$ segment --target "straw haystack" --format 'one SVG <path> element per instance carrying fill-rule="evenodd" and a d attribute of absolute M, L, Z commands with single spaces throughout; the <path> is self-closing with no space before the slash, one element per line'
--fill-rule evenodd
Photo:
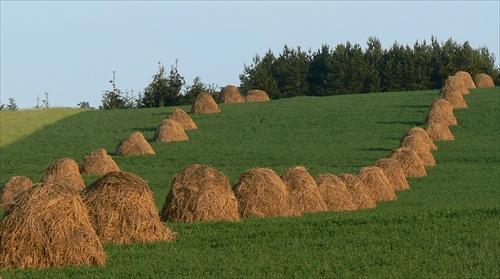
<path fill-rule="evenodd" d="M 136 175 L 124 172 L 111 172 L 96 181 L 84 190 L 82 193 L 83 200 L 88 208 L 90 220 L 97 234 L 103 243 L 115 243 L 122 244 L 138 242 L 142 243 L 171 240 L 175 239 L 175 235 L 161 222 L 158 211 L 155 206 L 152 193 L 146 182 Z"/>
<path fill-rule="evenodd" d="M 462 80 L 465 85 L 467 89 L 472 89 L 476 88 L 476 86 L 471 76 L 468 72 L 463 71 L 459 71 L 455 73 L 454 76 L 459 78 L 462 79 Z"/>
<path fill-rule="evenodd" d="M 427 144 L 430 151 L 434 151 L 437 150 L 437 146 L 434 143 L 430 137 L 424 129 L 420 127 L 414 127 L 410 129 L 406 135 L 414 135 L 419 137 L 424 140 Z"/>
<path fill-rule="evenodd" d="M 477 74 L 474 78 L 474 82 L 477 88 L 486 88 L 495 87 L 494 81 L 493 81 L 492 77 L 487 74 L 483 73 L 479 73 L 481 74 Z"/>
<path fill-rule="evenodd" d="M 408 148 L 402 147 L 401 148 L 395 149 L 392 153 L 389 158 L 399 161 L 406 177 L 421 177 L 426 176 L 426 172 L 424 163 L 417 153 Z"/>
<path fill-rule="evenodd" d="M 262 90 L 252 90 L 248 91 L 246 96 L 245 99 L 246 102 L 266 102 L 270 101 L 270 99 L 266 92 Z"/>
<path fill-rule="evenodd" d="M 469 90 L 466 84 L 462 78 L 461 77 L 453 76 L 449 76 L 445 81 L 441 89 L 442 94 L 446 93 L 455 92 L 459 93 L 461 95 L 465 95 L 469 94 Z"/>
<path fill-rule="evenodd" d="M 436 162 L 427 142 L 421 138 L 415 135 L 408 135 L 403 138 L 400 143 L 400 147 L 405 147 L 410 149 L 416 152 L 417 154 L 422 160 L 425 166 L 435 166 Z"/>
<path fill-rule="evenodd" d="M 224 88 L 223 93 L 224 103 L 228 104 L 235 103 L 242 103 L 245 101 L 240 92 L 239 88 L 233 85 L 229 85 Z"/>
<path fill-rule="evenodd" d="M 298 212 L 290 210 L 290 201 L 289 194 L 286 187 L 281 179 L 273 170 L 266 168 L 253 168 L 240 176 L 236 185 L 235 195 L 238 202 L 239 213 L 241 218 L 254 217 L 268 217 L 285 216 L 298 215 Z"/>
<path fill-rule="evenodd" d="M 315 179 L 320 193 L 326 205 L 328 211 L 351 211 L 357 209 L 356 205 L 353 200 L 352 197 L 345 184 L 338 176 L 331 174 L 319 174 Z"/>
<path fill-rule="evenodd" d="M 353 199 L 353 201 L 356 205 L 357 209 L 361 209 L 374 208 L 376 207 L 376 203 L 374 199 L 370 195 L 368 190 L 362 179 L 358 175 L 348 174 L 343 174 L 339 176 L 346 186 Z"/>
<path fill-rule="evenodd" d="M 182 126 L 185 131 L 196 129 L 198 128 L 194 121 L 192 119 L 184 110 L 177 108 L 172 111 L 168 118 L 177 122 Z"/>
<path fill-rule="evenodd" d="M 149 144 L 141 132 L 133 132 L 130 136 L 122 140 L 118 145 L 115 151 L 116 155 L 130 156 L 139 155 L 151 155 L 156 154 L 154 150 L 150 144 Z"/>
<path fill-rule="evenodd" d="M 407 180 L 404 172 L 399 161 L 393 159 L 385 158 L 386 159 L 381 159 L 376 162 L 376 166 L 382 169 L 384 173 L 388 179 L 394 190 L 395 191 L 399 191 L 406 190 L 410 188 L 410 186 Z"/>
<path fill-rule="evenodd" d="M 439 99 L 434 100 L 430 110 L 427 113 L 425 122 L 429 122 L 433 121 L 442 123 L 446 125 L 453 126 L 459 124 L 453 112 L 453 106 L 447 100 L 442 98 L 437 98 Z"/>
<path fill-rule="evenodd" d="M 81 176 L 78 164 L 72 159 L 64 158 L 53 161 L 45 171 L 42 178 L 42 182 L 53 183 L 64 181 L 68 183 L 66 184 L 76 191 L 81 191 L 85 186 L 82 176 Z"/>
<path fill-rule="evenodd" d="M 79 167 L 81 174 L 103 175 L 107 173 L 116 171 L 120 171 L 120 169 L 116 162 L 108 154 L 106 150 L 101 148 L 94 151 L 89 155 L 87 156 L 80 162 Z"/>
<path fill-rule="evenodd" d="M 33 186 L 21 195 L 10 213 L 2 221 L 0 232 L 0 268 L 4 269 L 17 268 L 42 268 L 87 265 L 105 265 L 106 257 L 100 241 L 92 227 L 89 221 L 87 210 L 79 194 L 65 185 L 44 182 Z"/>
<path fill-rule="evenodd" d="M 230 185 L 228 178 L 221 172 L 211 167 L 198 164 L 194 164 L 180 171 L 173 179 L 170 186 L 170 190 L 167 196 L 166 201 L 161 213 L 161 216 L 164 221 L 183 222 L 208 221 L 239 221 L 238 204 Z"/>
<path fill-rule="evenodd" d="M 221 111 L 219 107 L 213 98 L 211 94 L 204 92 L 198 94 L 193 104 L 191 109 L 191 113 L 204 114 L 210 114 L 217 113 L 221 112 Z"/>
<path fill-rule="evenodd" d="M 7 215 L 11 210 L 12 207 L 15 203 L 20 194 L 21 194 L 27 190 L 32 186 L 32 181 L 28 177 L 22 176 L 12 176 L 7 182 L 4 186 L 0 198 L 0 205 L 4 210 Z"/>
<path fill-rule="evenodd" d="M 446 99 L 453 107 L 453 109 L 463 109 L 468 107 L 468 105 L 466 101 L 462 95 L 457 91 L 442 91 L 440 97 Z"/>
<path fill-rule="evenodd" d="M 452 141 L 454 140 L 454 136 L 447 125 L 442 124 L 438 122 L 429 122 L 425 124 L 425 129 L 430 138 L 434 141 Z"/>
<path fill-rule="evenodd" d="M 182 126 L 177 122 L 173 120 L 169 119 L 164 119 L 157 129 L 154 136 L 153 140 L 160 142 L 169 142 L 184 141 L 188 141 L 189 139 Z"/>
<path fill-rule="evenodd" d="M 359 176 L 363 181 L 367 189 L 369 194 L 373 200 L 378 201 L 391 201 L 397 199 L 393 187 L 381 168 L 374 166 L 360 168 Z"/>
<path fill-rule="evenodd" d="M 325 211 L 327 210 L 326 205 L 323 199 L 316 183 L 305 167 L 299 166 L 287 169 L 286 169 L 280 177 L 287 188 L 290 196 L 291 208 L 297 212 L 303 213 Z"/>

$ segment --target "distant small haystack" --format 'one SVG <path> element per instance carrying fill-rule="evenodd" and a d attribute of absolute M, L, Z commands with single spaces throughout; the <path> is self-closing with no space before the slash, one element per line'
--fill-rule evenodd
<path fill-rule="evenodd" d="M 0 231 L 0 268 L 4 269 L 17 268 L 42 268 L 87 265 L 105 265 L 106 257 L 100 241 L 90 223 L 86 209 L 79 194 L 66 186 L 44 182 L 33 186 L 21 195 L 9 214 L 3 219 Z M 56 183 L 67 183 L 64 181 Z"/>
<path fill-rule="evenodd" d="M 407 135 L 414 135 L 419 137 L 424 140 L 427 144 L 429 148 L 429 150 L 433 151 L 437 150 L 437 146 L 435 145 L 433 141 L 424 129 L 420 127 L 413 127 L 408 131 Z"/>
<path fill-rule="evenodd" d="M 245 99 L 246 102 L 266 102 L 270 101 L 270 99 L 266 92 L 262 90 L 252 90 L 248 91 L 246 96 Z"/>
<path fill-rule="evenodd" d="M 459 71 L 453 75 L 462 79 L 462 80 L 465 85 L 467 89 L 472 89 L 476 88 L 476 86 L 471 76 L 468 72 L 462 71 Z"/>
<path fill-rule="evenodd" d="M 406 177 L 421 177 L 426 176 L 426 172 L 424 163 L 417 153 L 412 150 L 408 148 L 403 147 L 397 149 L 393 151 L 389 158 L 399 161 L 404 172 Z"/>
<path fill-rule="evenodd" d="M 357 209 L 356 205 L 353 200 L 352 197 L 345 184 L 338 176 L 331 174 L 321 174 L 315 178 L 318 188 L 325 203 L 328 211 L 352 211 Z"/>
<path fill-rule="evenodd" d="M 193 104 L 191 109 L 191 113 L 204 114 L 210 114 L 217 113 L 221 112 L 221 111 L 219 107 L 213 98 L 211 94 L 204 92 L 198 94 Z"/>
<path fill-rule="evenodd" d="M 425 166 L 435 166 L 436 162 L 432 154 L 428 144 L 422 138 L 415 135 L 408 135 L 403 138 L 400 143 L 400 147 L 405 147 L 410 149 L 416 152 L 417 154 L 422 160 Z"/>
<path fill-rule="evenodd" d="M 444 93 L 456 92 L 460 94 L 461 95 L 465 95 L 469 94 L 469 90 L 463 79 L 461 77 L 453 76 L 449 76 L 445 81 L 441 89 L 441 92 Z"/>
<path fill-rule="evenodd" d="M 233 103 L 242 103 L 245 101 L 240 92 L 239 88 L 233 85 L 229 85 L 224 88 L 223 93 L 224 103 L 228 104 Z"/>
<path fill-rule="evenodd" d="M 7 182 L 4 186 L 1 194 L 0 201 L 0 205 L 4 210 L 7 215 L 10 212 L 12 208 L 20 194 L 21 194 L 27 190 L 32 186 L 32 181 L 28 177 L 22 176 L 12 176 Z"/>
<path fill-rule="evenodd" d="M 158 211 L 155 206 L 152 193 L 146 182 L 139 177 L 133 174 L 124 172 L 112 172 L 107 174 L 86 188 L 82 193 L 83 200 L 88 209 L 90 220 L 97 234 L 103 243 L 113 243 L 124 244 L 137 242 L 142 243 L 172 240 L 175 239 L 175 234 L 170 231 L 161 221 L 159 217 Z"/>
<path fill-rule="evenodd" d="M 376 162 L 376 166 L 382 169 L 384 173 L 388 179 L 394 190 L 395 191 L 400 191 L 409 189 L 410 187 L 403 170 L 399 161 L 392 159 L 385 158 L 387 159 L 381 159 Z"/>
<path fill-rule="evenodd" d="M 118 145 L 115 151 L 116 155 L 130 156 L 137 155 L 149 155 L 156 154 L 154 150 L 144 137 L 142 133 L 138 132 L 134 132 L 128 137 L 121 141 Z"/>
<path fill-rule="evenodd" d="M 168 118 L 177 122 L 182 126 L 185 131 L 196 129 L 198 128 L 194 121 L 192 119 L 184 110 L 177 108 L 173 110 L 173 111 L 169 116 Z"/>
<path fill-rule="evenodd" d="M 65 184 L 70 187 L 76 191 L 81 191 L 85 186 L 82 176 L 81 176 L 78 164 L 72 159 L 67 158 L 64 158 L 53 161 L 45 171 L 42 178 L 42 182 L 52 183 L 56 183 L 64 181 L 68 183 Z"/>
<path fill-rule="evenodd" d="M 458 122 L 453 112 L 453 106 L 445 99 L 439 98 L 434 100 L 430 110 L 427 113 L 425 122 L 439 122 L 451 126 L 457 125 Z"/>
<path fill-rule="evenodd" d="M 306 168 L 300 166 L 285 170 L 281 176 L 281 178 L 288 190 L 290 196 L 291 208 L 296 211 L 302 213 L 313 212 L 326 211 L 326 205 L 321 195 L 314 179 L 309 173 Z"/>
<path fill-rule="evenodd" d="M 189 139 L 182 126 L 177 122 L 173 120 L 169 119 L 165 119 L 158 127 L 156 131 L 153 140 L 160 142 L 169 142 L 184 141 L 188 141 Z"/>
<path fill-rule="evenodd" d="M 376 201 L 391 201 L 397 199 L 393 187 L 381 168 L 374 166 L 362 167 L 359 173 L 359 177 L 362 179 L 368 190 L 369 195 Z"/>
<path fill-rule="evenodd" d="M 442 124 L 438 122 L 429 122 L 427 123 L 426 124 L 425 129 L 429 136 L 433 141 L 452 141 L 454 140 L 454 136 L 447 125 Z"/>
<path fill-rule="evenodd" d="M 101 148 L 94 151 L 89 155 L 85 157 L 79 164 L 80 172 L 84 174 L 103 175 L 107 173 L 116 171 L 120 171 L 120 169 L 116 162 L 108 154 L 106 150 Z"/>
<path fill-rule="evenodd" d="M 359 176 L 351 174 L 343 174 L 339 176 L 345 184 L 347 188 L 353 199 L 353 201 L 358 209 L 376 208 L 376 204 L 375 200 L 371 197 L 367 188 L 363 181 Z"/>
<path fill-rule="evenodd" d="M 166 202 L 161 212 L 161 216 L 164 221 L 181 222 L 210 221 L 239 221 L 238 204 L 230 185 L 228 178 L 221 172 L 211 167 L 198 164 L 194 164 L 180 171 L 172 180 Z"/>
<path fill-rule="evenodd" d="M 481 74 L 477 74 L 474 78 L 474 81 L 476 85 L 477 88 L 486 88 L 495 87 L 494 81 L 493 81 L 492 77 L 487 74 L 483 73 L 479 73 Z"/>
<path fill-rule="evenodd" d="M 273 170 L 266 168 L 254 168 L 239 176 L 235 193 L 238 204 L 239 213 L 241 218 L 254 217 L 268 217 L 285 216 L 298 215 L 298 212 L 295 212 L 290 209 L 290 198 L 286 187 L 283 182 Z"/>

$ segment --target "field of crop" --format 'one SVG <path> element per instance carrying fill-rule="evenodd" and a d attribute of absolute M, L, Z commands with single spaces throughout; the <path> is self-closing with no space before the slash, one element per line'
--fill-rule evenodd
<path fill-rule="evenodd" d="M 410 180 L 411 190 L 398 193 L 398 201 L 377 204 L 376 209 L 344 213 L 319 213 L 290 218 L 246 219 L 239 223 L 166 224 L 178 234 L 177 242 L 142 245 L 106 245 L 108 260 L 106 267 L 0 271 L 2 278 L 58 278 L 70 276 L 96 278 L 205 277 L 299 277 L 440 277 L 480 277 L 493 278 L 499 275 L 500 241 L 500 88 L 473 90 L 466 98 L 470 109 L 454 111 L 461 124 L 452 128 L 456 141 L 439 143 L 435 156 L 438 166 L 428 169 L 428 177 Z M 135 173 L 147 180 L 154 193 L 157 207 L 162 207 L 172 177 L 181 169 L 193 163 L 210 164 L 227 175 L 234 185 L 240 173 L 257 166 L 270 167 L 279 172 L 288 167 L 302 165 L 307 166 L 312 174 L 353 172 L 387 155 L 409 128 L 423 123 L 426 112 L 439 91 L 419 91 L 321 97 L 300 97 L 263 103 L 221 105 L 221 114 L 192 116 L 200 129 L 188 132 L 191 141 L 174 143 L 151 143 L 158 154 L 154 156 L 114 157 L 123 170 Z M 147 138 L 152 137 L 157 126 L 172 108 L 78 112 L 20 138 L 11 130 L 35 126 L 47 116 L 31 118 L 9 126 L 2 119 L 0 157 L 0 181 L 4 182 L 12 175 L 25 175 L 37 182 L 52 159 L 69 157 L 79 160 L 91 151 L 103 147 L 112 153 L 118 142 L 133 131 L 142 131 Z M 11 113 L 12 119 L 22 119 L 23 111 Z M 95 177 L 85 176 L 86 183 L 90 183 Z"/>

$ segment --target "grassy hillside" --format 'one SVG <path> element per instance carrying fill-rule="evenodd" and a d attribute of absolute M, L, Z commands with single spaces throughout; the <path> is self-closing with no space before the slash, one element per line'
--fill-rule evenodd
<path fill-rule="evenodd" d="M 455 111 L 461 125 L 452 128 L 457 140 L 438 144 L 439 150 L 434 154 L 439 165 L 428 170 L 428 177 L 410 180 L 411 191 L 398 193 L 399 201 L 378 204 L 376 209 L 345 213 L 321 213 L 292 218 L 251 219 L 236 223 L 167 224 L 179 234 L 177 242 L 145 245 L 107 245 L 108 263 L 105 268 L 74 268 L 1 272 L 4 278 L 80 276 L 85 277 L 245 277 L 415 277 L 496 277 L 500 272 L 497 260 L 500 255 L 500 167 L 499 120 L 500 88 L 475 90 L 467 98 L 470 109 Z M 158 208 L 162 206 L 172 177 L 181 169 L 192 163 L 210 164 L 225 173 L 234 184 L 239 174 L 252 167 L 265 166 L 280 171 L 287 167 L 305 164 L 313 174 L 352 172 L 381 158 L 398 145 L 400 137 L 411 127 L 422 124 L 428 108 L 438 91 L 422 91 L 407 93 L 385 93 L 314 98 L 306 97 L 279 100 L 264 104 L 221 105 L 222 114 L 193 117 L 200 129 L 188 133 L 191 141 L 171 144 L 152 143 L 159 155 L 128 158 L 113 157 L 124 170 L 136 173 L 147 180 L 154 192 Z M 156 127 L 171 108 L 110 111 L 87 111 L 63 119 L 23 139 L 0 149 L 1 159 L 0 181 L 4 181 L 12 175 L 26 175 L 35 180 L 39 179 L 45 167 L 54 159 L 65 156 L 80 159 L 92 150 L 102 146 L 112 153 L 118 141 L 133 131 L 143 131 L 146 137 L 151 137 Z M 86 177 L 88 183 L 94 177 Z"/>

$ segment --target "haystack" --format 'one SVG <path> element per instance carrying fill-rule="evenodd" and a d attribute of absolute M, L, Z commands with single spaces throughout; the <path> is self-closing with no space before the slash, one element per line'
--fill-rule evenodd
<path fill-rule="evenodd" d="M 327 211 L 327 208 L 316 183 L 313 177 L 309 173 L 305 167 L 299 166 L 287 169 L 286 169 L 280 177 L 284 183 L 288 190 L 290 197 L 291 208 L 297 212 L 301 213 Z"/>
<path fill-rule="evenodd" d="M 437 98 L 439 99 L 434 100 L 430 110 L 427 113 L 425 122 L 433 121 L 442 123 L 451 126 L 457 125 L 458 122 L 453 112 L 453 106 L 447 100 L 442 98 Z"/>
<path fill-rule="evenodd" d="M 180 171 L 173 179 L 170 186 L 170 190 L 167 196 L 166 201 L 161 213 L 161 216 L 164 221 L 182 222 L 209 221 L 239 221 L 238 204 L 230 185 L 228 178 L 221 172 L 211 167 L 198 164 L 194 164 Z"/>
<path fill-rule="evenodd" d="M 400 191 L 409 189 L 410 187 L 403 170 L 399 161 L 393 159 L 385 158 L 386 159 L 381 159 L 376 162 L 376 166 L 382 169 L 384 173 L 388 179 L 394 190 L 395 191 Z"/>
<path fill-rule="evenodd" d="M 419 137 L 415 135 L 408 135 L 403 138 L 400 143 L 400 147 L 405 147 L 410 149 L 416 152 L 417 154 L 422 160 L 425 166 L 435 166 L 436 162 L 432 154 L 428 144 L 426 141 Z"/>
<path fill-rule="evenodd" d="M 198 94 L 193 104 L 191 109 L 191 113 L 204 114 L 209 114 L 222 112 L 221 111 L 219 107 L 213 98 L 211 94 L 205 92 L 201 92 L 203 93 Z"/>
<path fill-rule="evenodd" d="M 92 227 L 89 221 L 87 210 L 79 194 L 66 186 L 44 182 L 35 185 L 22 194 L 10 213 L 3 219 L 0 232 L 0 268 L 4 269 L 15 268 L 41 268 L 86 265 L 105 265 L 106 257 L 100 241 Z"/>
<path fill-rule="evenodd" d="M 242 103 L 245 101 L 240 92 L 239 88 L 233 85 L 229 85 L 224 88 L 223 93 L 224 103 L 228 104 L 233 103 Z"/>
<path fill-rule="evenodd" d="M 454 136 L 447 125 L 442 124 L 438 122 L 429 122 L 425 124 L 425 129 L 430 138 L 434 141 L 452 141 L 454 140 Z"/>
<path fill-rule="evenodd" d="M 156 154 L 154 150 L 150 144 L 149 144 L 141 132 L 133 132 L 130 136 L 122 140 L 118 145 L 115 151 L 116 155 L 130 156 L 135 155 L 143 155 Z"/>
<path fill-rule="evenodd" d="M 453 75 L 461 79 L 465 85 L 467 89 L 472 89 L 476 88 L 476 86 L 471 76 L 468 72 L 462 71 L 458 71 Z"/>
<path fill-rule="evenodd" d="M 184 110 L 177 108 L 172 111 L 168 118 L 177 122 L 182 126 L 185 131 L 196 129 L 198 128 L 194 121 L 192 119 Z"/>
<path fill-rule="evenodd" d="M 106 150 L 101 148 L 94 151 L 89 155 L 85 157 L 79 164 L 80 172 L 84 174 L 103 175 L 107 173 L 116 171 L 120 171 L 120 169 L 116 162 L 108 154 Z"/>
<path fill-rule="evenodd" d="M 462 95 L 457 91 L 442 91 L 440 97 L 446 99 L 453 107 L 453 109 L 461 109 L 466 108 L 468 107 L 467 103 Z"/>
<path fill-rule="evenodd" d="M 32 181 L 28 177 L 22 176 L 13 176 L 8 180 L 3 189 L 1 193 L 0 201 L 0 205 L 4 210 L 7 215 L 10 212 L 12 208 L 20 194 L 21 194 L 27 190 L 32 186 Z"/>
<path fill-rule="evenodd" d="M 490 75 L 483 73 L 479 73 L 481 74 L 477 74 L 474 78 L 474 82 L 477 88 L 486 88 L 495 87 L 494 81 Z"/>
<path fill-rule="evenodd" d="M 53 183 L 65 181 L 67 185 L 76 191 L 81 191 L 85 186 L 82 176 L 81 176 L 78 164 L 72 159 L 67 158 L 58 159 L 53 161 L 45 171 L 42 178 L 42 182 Z"/>
<path fill-rule="evenodd" d="M 357 209 L 356 205 L 353 200 L 352 197 L 345 184 L 338 176 L 331 174 L 319 174 L 315 179 L 320 193 L 326 205 L 328 211 L 352 211 Z"/>
<path fill-rule="evenodd" d="M 424 163 L 417 153 L 412 150 L 408 148 L 403 147 L 401 148 L 395 149 L 392 153 L 389 158 L 399 161 L 406 177 L 421 177 L 426 176 L 426 172 Z"/>
<path fill-rule="evenodd" d="M 381 168 L 374 166 L 360 168 L 359 176 L 363 181 L 367 189 L 369 194 L 373 200 L 378 201 L 391 201 L 397 199 L 393 187 Z"/>
<path fill-rule="evenodd" d="M 252 90 L 248 91 L 246 96 L 245 99 L 246 102 L 266 102 L 270 101 L 270 99 L 266 92 L 262 90 Z"/>
<path fill-rule="evenodd" d="M 173 120 L 169 119 L 165 119 L 158 127 L 156 131 L 153 140 L 160 142 L 169 142 L 184 141 L 188 141 L 189 139 L 182 126 L 177 122 Z"/>
<path fill-rule="evenodd" d="M 273 170 L 266 168 L 253 168 L 239 176 L 235 193 L 236 198 L 238 201 L 238 209 L 241 218 L 252 217 L 266 217 L 285 216 L 298 215 L 298 212 L 295 212 L 290 209 L 290 201 L 289 194 L 286 187 L 281 179 Z"/>
<path fill-rule="evenodd" d="M 346 187 L 351 195 L 353 199 L 353 201 L 356 205 L 357 209 L 375 208 L 376 206 L 375 200 L 371 197 L 367 188 L 363 181 L 359 176 L 351 174 L 343 174 L 339 176 L 344 183 L 345 183 Z"/>
<path fill-rule="evenodd" d="M 456 92 L 460 94 L 461 95 L 465 95 L 469 94 L 469 90 L 466 84 L 461 77 L 453 76 L 449 76 L 445 81 L 441 89 L 441 92 L 449 93 L 450 92 Z"/>
<path fill-rule="evenodd" d="M 413 127 L 408 131 L 407 135 L 414 135 L 419 137 L 424 140 L 427 144 L 430 151 L 434 151 L 437 150 L 437 146 L 434 143 L 430 137 L 424 129 L 420 127 Z"/>
<path fill-rule="evenodd" d="M 161 222 L 158 211 L 155 206 L 152 193 L 146 182 L 139 177 L 133 174 L 124 172 L 112 172 L 107 174 L 86 188 L 82 193 L 83 200 L 88 208 L 90 220 L 97 234 L 103 243 L 116 243 L 123 244 L 137 242 L 142 243 L 171 240 L 175 239 L 175 235 Z"/>

